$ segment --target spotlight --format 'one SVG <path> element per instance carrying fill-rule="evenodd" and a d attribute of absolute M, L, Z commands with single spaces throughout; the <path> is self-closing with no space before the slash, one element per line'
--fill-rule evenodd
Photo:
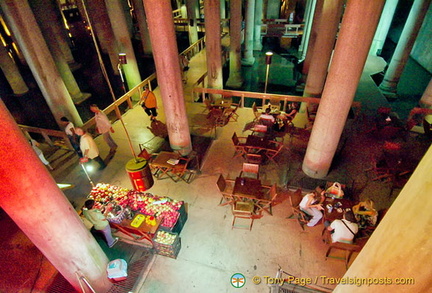
<path fill-rule="evenodd" d="M 126 53 L 120 53 L 118 54 L 119 60 L 119 64 L 123 64 L 121 65 L 127 64 L 127 62 Z"/>

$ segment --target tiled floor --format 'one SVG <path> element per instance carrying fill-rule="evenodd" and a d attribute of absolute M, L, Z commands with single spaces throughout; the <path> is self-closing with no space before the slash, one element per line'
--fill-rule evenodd
<path fill-rule="evenodd" d="M 243 290 L 250 292 L 268 292 L 266 277 L 274 277 L 279 267 L 290 274 L 302 278 L 310 278 L 320 284 L 321 276 L 340 277 L 346 272 L 344 263 L 334 259 L 325 260 L 326 245 L 321 241 L 322 225 L 302 230 L 297 222 L 286 218 L 292 213 L 286 199 L 273 209 L 273 216 L 267 215 L 255 221 L 251 231 L 231 228 L 232 214 L 229 206 L 219 207 L 220 194 L 215 183 L 220 174 L 233 179 L 240 173 L 243 158 L 233 158 L 234 150 L 230 139 L 234 131 L 241 136 L 247 136 L 248 132 L 243 132 L 244 126 L 254 118 L 250 108 L 240 108 L 238 121 L 217 129 L 216 137 L 203 163 L 201 173 L 190 184 L 168 180 L 156 180 L 149 192 L 185 201 L 188 207 L 188 219 L 181 234 L 182 247 L 176 260 L 158 255 L 148 273 L 139 282 L 139 292 L 231 292 L 235 290 L 230 282 L 232 274 L 241 273 L 247 278 Z M 380 152 L 381 142 L 372 137 L 362 134 L 363 125 L 349 120 L 345 149 L 337 159 L 327 179 L 352 183 L 358 198 L 370 197 L 376 200 L 378 209 L 388 207 L 397 194 L 389 195 L 390 187 L 386 183 L 373 181 L 364 171 L 368 166 L 368 154 Z M 287 185 L 298 185 L 307 179 L 301 171 L 301 162 L 308 142 L 300 139 L 285 137 L 285 150 L 276 158 L 277 164 L 272 162 L 262 167 L 260 177 L 267 184 L 276 183 L 283 194 L 287 192 Z M 165 118 L 158 87 L 154 91 L 159 100 L 159 123 L 157 130 L 139 105 L 126 113 L 123 118 L 134 148 L 138 153 L 138 144 L 145 143 L 150 152 L 156 150 L 164 142 L 164 138 L 156 135 L 163 132 Z M 94 183 L 101 182 L 132 188 L 124 167 L 133 157 L 121 123 L 117 121 L 114 125 L 115 132 L 113 136 L 120 147 L 104 171 L 90 175 Z M 186 105 L 192 135 L 212 136 L 207 126 L 202 104 L 194 103 L 191 93 L 192 83 L 205 72 L 204 51 L 191 60 L 188 81 L 184 88 Z M 56 169 L 53 174 L 57 182 L 74 184 L 75 188 L 65 191 L 66 196 L 79 208 L 92 187 L 78 163 L 78 159 L 74 157 L 61 165 L 54 162 Z M 99 136 L 96 140 L 103 158 L 108 152 L 108 147 Z M 424 146 L 410 138 L 409 143 L 421 155 Z M 252 280 L 255 275 L 263 281 L 256 285 Z M 383 106 L 388 102 L 381 97 L 377 97 L 374 101 L 381 99 Z"/>

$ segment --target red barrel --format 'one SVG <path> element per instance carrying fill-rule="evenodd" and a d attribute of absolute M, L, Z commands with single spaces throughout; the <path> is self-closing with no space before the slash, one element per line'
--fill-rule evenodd
<path fill-rule="evenodd" d="M 153 186 L 154 182 L 149 165 L 147 160 L 143 158 L 137 157 L 136 159 L 132 159 L 126 163 L 126 171 L 128 174 L 132 184 L 133 188 L 138 191 L 145 191 Z"/>

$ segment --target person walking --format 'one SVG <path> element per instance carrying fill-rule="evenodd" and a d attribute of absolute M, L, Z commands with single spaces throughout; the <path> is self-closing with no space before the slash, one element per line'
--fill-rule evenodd
<path fill-rule="evenodd" d="M 156 108 L 157 110 L 157 103 L 156 98 L 153 92 L 149 90 L 148 86 L 144 86 L 144 91 L 141 96 L 139 103 L 143 108 L 149 117 L 150 116 L 151 121 L 155 121 L 158 114 Z"/>
<path fill-rule="evenodd" d="M 94 114 L 95 112 L 96 131 L 100 134 L 102 134 L 103 138 L 110 148 L 111 153 L 115 152 L 118 146 L 113 139 L 110 134 L 111 133 L 109 132 L 114 133 L 114 129 L 112 127 L 111 123 L 105 113 L 100 110 L 96 104 L 91 104 L 90 109 Z"/>
<path fill-rule="evenodd" d="M 83 156 L 80 161 L 83 163 L 87 162 L 89 159 L 97 161 L 100 166 L 99 170 L 105 169 L 106 165 L 102 158 L 100 157 L 98 148 L 94 140 L 90 134 L 86 132 L 81 128 L 77 127 L 75 130 L 76 134 L 80 136 L 80 148 L 83 155 Z"/>
<path fill-rule="evenodd" d="M 40 159 L 44 165 L 46 165 L 49 169 L 50 170 L 54 170 L 54 169 L 46 159 L 42 151 L 39 147 L 39 143 L 33 139 L 32 140 L 30 137 L 29 142 L 33 149 Z"/>
<path fill-rule="evenodd" d="M 102 232 L 105 238 L 110 249 L 119 241 L 119 237 L 113 238 L 111 230 L 109 223 L 101 211 L 95 208 L 94 207 L 95 201 L 90 199 L 84 203 L 83 212 L 84 217 L 92 223 L 95 230 Z"/>
<path fill-rule="evenodd" d="M 75 132 L 75 128 L 73 123 L 69 121 L 67 117 L 61 117 L 60 119 L 61 123 L 65 128 L 64 130 L 70 141 L 72 146 L 77 154 L 80 158 L 83 156 L 81 151 L 80 148 L 80 138 Z"/>

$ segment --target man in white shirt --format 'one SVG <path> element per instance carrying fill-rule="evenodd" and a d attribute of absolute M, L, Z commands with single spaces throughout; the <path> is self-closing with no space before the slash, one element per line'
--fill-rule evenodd
<path fill-rule="evenodd" d="M 69 121 L 66 117 L 61 117 L 60 120 L 62 124 L 65 128 L 64 130 L 67 135 L 72 146 L 80 158 L 82 157 L 82 153 L 80 149 L 80 138 L 75 132 L 75 128 L 73 123 Z"/>
<path fill-rule="evenodd" d="M 331 237 L 333 243 L 336 242 L 353 243 L 354 236 L 358 231 L 358 227 L 353 211 L 345 211 L 344 215 L 342 220 L 334 220 L 327 229 L 332 232 Z"/>
<path fill-rule="evenodd" d="M 83 156 L 82 161 L 84 162 L 89 159 L 97 161 L 100 166 L 100 170 L 104 169 L 106 166 L 105 162 L 103 160 L 99 155 L 99 151 L 97 146 L 91 135 L 83 130 L 82 128 L 75 128 L 75 130 L 76 134 L 80 136 L 80 148 L 82 152 Z"/>
<path fill-rule="evenodd" d="M 111 123 L 105 113 L 100 110 L 96 104 L 91 104 L 90 109 L 95 115 L 96 129 L 98 133 L 102 134 L 105 141 L 108 145 L 110 148 L 110 153 L 115 152 L 118 146 L 117 145 L 113 139 L 110 134 L 110 132 L 114 133 L 114 129 L 112 127 Z"/>

